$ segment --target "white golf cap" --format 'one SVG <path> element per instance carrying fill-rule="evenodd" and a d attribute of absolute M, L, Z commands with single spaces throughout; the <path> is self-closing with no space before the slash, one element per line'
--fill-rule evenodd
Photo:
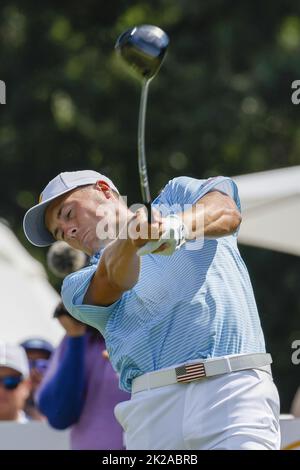
<path fill-rule="evenodd" d="M 16 345 L 11 344 L 1 341 L 0 342 L 0 367 L 8 367 L 13 369 L 20 373 L 25 378 L 29 376 L 29 365 L 26 353 L 23 347 Z"/>
<path fill-rule="evenodd" d="M 100 180 L 107 183 L 115 192 L 120 193 L 111 180 L 105 176 L 93 170 L 81 170 L 83 171 L 65 172 L 61 173 L 49 182 L 42 192 L 39 199 L 39 203 L 28 210 L 24 217 L 23 224 L 24 231 L 27 238 L 33 245 L 41 247 L 48 246 L 55 242 L 55 239 L 45 226 L 45 211 L 51 202 L 62 195 L 78 187 L 90 184 L 93 184 Z"/>

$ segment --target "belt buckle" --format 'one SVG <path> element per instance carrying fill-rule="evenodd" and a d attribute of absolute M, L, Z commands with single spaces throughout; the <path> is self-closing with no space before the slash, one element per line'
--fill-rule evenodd
<path fill-rule="evenodd" d="M 188 383 L 206 377 L 206 375 L 205 366 L 203 362 L 200 362 L 196 363 L 192 363 L 183 365 L 176 368 L 175 367 L 176 379 L 177 383 Z"/>

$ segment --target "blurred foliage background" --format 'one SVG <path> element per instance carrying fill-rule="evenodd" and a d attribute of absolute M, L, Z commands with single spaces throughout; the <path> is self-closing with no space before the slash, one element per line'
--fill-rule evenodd
<path fill-rule="evenodd" d="M 109 0 L 64 1 L 2 0 L 0 10 L 0 79 L 6 82 L 7 104 L 0 108 L 1 217 L 6 219 L 27 249 L 45 264 L 46 250 L 36 249 L 25 240 L 21 225 L 24 212 L 35 202 L 46 183 L 61 171 L 90 168 L 101 171 L 112 178 L 122 193 L 128 195 L 129 203 L 140 202 L 136 153 L 136 139 L 140 86 L 124 69 L 114 53 L 114 43 L 120 33 L 136 24 L 153 23 L 167 31 L 171 40 L 168 56 L 159 75 L 151 84 L 147 119 L 146 146 L 151 186 L 153 196 L 170 178 L 183 174 L 201 178 L 219 174 L 234 175 L 300 164 L 300 108 L 291 103 L 291 82 L 300 78 L 300 4 L 290 0 L 246 0 L 239 2 L 228 0 L 167 0 L 135 1 Z M 291 341 L 300 338 L 299 258 L 260 249 L 240 246 L 251 275 L 268 347 L 274 358 L 274 376 L 280 391 L 283 411 L 287 412 L 296 389 L 300 384 L 300 368 L 291 363 Z M 58 280 L 51 277 L 53 284 L 59 289 Z"/>

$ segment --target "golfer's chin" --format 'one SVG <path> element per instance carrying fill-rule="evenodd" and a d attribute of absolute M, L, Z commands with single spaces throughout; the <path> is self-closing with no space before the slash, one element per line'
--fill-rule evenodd
<path fill-rule="evenodd" d="M 100 249 L 104 248 L 105 244 L 101 241 L 97 239 L 92 241 L 89 244 L 82 248 L 82 252 L 83 250 L 88 256 L 92 256 L 96 254 Z"/>

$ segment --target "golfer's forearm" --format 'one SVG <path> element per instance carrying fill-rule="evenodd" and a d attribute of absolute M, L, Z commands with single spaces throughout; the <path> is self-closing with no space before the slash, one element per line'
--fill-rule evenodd
<path fill-rule="evenodd" d="M 114 287 L 118 288 L 125 291 L 133 287 L 138 281 L 140 269 L 140 256 L 139 258 L 136 253 L 137 249 L 138 248 L 134 247 L 130 239 L 124 240 L 117 239 L 108 245 L 104 251 L 101 260 L 101 264 L 103 263 L 109 283 Z"/>
<path fill-rule="evenodd" d="M 239 214 L 232 209 L 224 208 L 209 213 L 197 207 L 182 214 L 183 220 L 187 228 L 187 234 L 188 232 L 187 240 L 194 240 L 202 237 L 209 238 L 216 238 L 232 234 L 238 228 L 241 219 Z"/>
<path fill-rule="evenodd" d="M 216 238 L 229 235 L 237 229 L 241 222 L 241 217 L 240 213 L 236 207 L 234 202 L 218 193 L 210 193 L 207 197 L 193 205 L 190 209 L 181 214 L 183 221 L 186 225 L 188 234 L 187 239 L 192 240 L 203 237 L 206 238 Z"/>
<path fill-rule="evenodd" d="M 236 231 L 241 221 L 241 217 L 240 213 L 236 210 L 231 208 L 220 208 L 220 209 L 211 213 L 204 217 L 204 238 L 216 238 L 229 235 Z"/>

